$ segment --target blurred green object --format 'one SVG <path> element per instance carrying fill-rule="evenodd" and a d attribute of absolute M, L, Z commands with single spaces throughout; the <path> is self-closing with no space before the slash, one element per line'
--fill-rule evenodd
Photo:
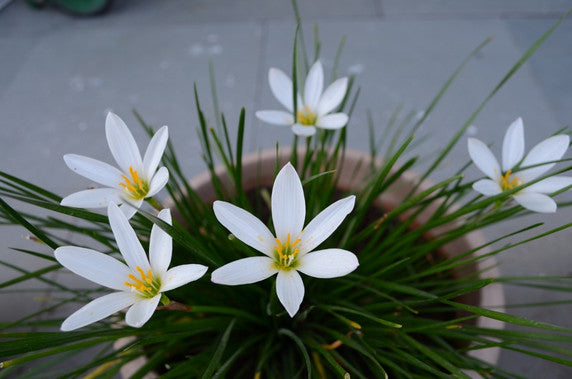
<path fill-rule="evenodd" d="M 93 16 L 102 14 L 109 10 L 112 4 L 113 0 L 27 0 L 27 3 L 34 8 L 39 8 L 48 4 L 52 4 L 64 11 L 71 14 L 79 16 Z"/>

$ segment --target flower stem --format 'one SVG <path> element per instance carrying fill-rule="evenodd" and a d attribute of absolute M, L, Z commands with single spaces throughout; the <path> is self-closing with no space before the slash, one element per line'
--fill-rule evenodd
<path fill-rule="evenodd" d="M 157 200 L 154 198 L 146 198 L 146 201 L 157 210 L 159 211 L 163 209 L 163 207 L 161 203 Z"/>
<path fill-rule="evenodd" d="M 169 298 L 163 293 L 161 295 L 160 303 L 165 306 L 168 306 L 171 302 Z"/>

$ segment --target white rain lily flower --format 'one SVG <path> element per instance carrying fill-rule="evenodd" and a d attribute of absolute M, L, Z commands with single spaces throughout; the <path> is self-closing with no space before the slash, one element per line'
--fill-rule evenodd
<path fill-rule="evenodd" d="M 356 269 L 359 264 L 356 255 L 348 251 L 336 248 L 311 251 L 331 235 L 353 209 L 356 196 L 349 196 L 334 203 L 320 213 L 304 228 L 305 212 L 305 200 L 301 182 L 293 166 L 289 163 L 284 166 L 276 177 L 271 196 L 272 216 L 276 238 L 261 221 L 248 212 L 227 202 L 217 201 L 213 204 L 214 213 L 219 221 L 237 238 L 267 256 L 244 258 L 222 266 L 213 272 L 211 279 L 214 283 L 230 285 L 248 284 L 261 281 L 277 273 L 276 290 L 278 298 L 292 318 L 297 312 L 304 297 L 304 285 L 298 272 L 317 278 L 332 278 L 346 275 Z"/>
<path fill-rule="evenodd" d="M 125 123 L 116 115 L 110 112 L 106 119 L 106 136 L 110 150 L 120 169 L 118 169 L 106 163 L 80 155 L 72 154 L 64 154 L 64 160 L 70 169 L 83 176 L 106 187 L 81 191 L 72 194 L 64 198 L 61 205 L 84 208 L 102 208 L 107 207 L 109 203 L 121 204 L 121 209 L 128 218 L 132 217 L 145 199 L 153 196 L 161 190 L 168 181 L 169 175 L 166 167 L 157 168 L 160 162 L 168 140 L 168 127 L 164 126 L 156 132 L 151 140 L 143 158 L 131 133 Z"/>
<path fill-rule="evenodd" d="M 114 203 L 110 203 L 108 209 L 109 221 L 119 249 L 126 264 L 108 255 L 86 248 L 71 246 L 61 247 L 55 250 L 55 258 L 67 269 L 96 283 L 117 291 L 93 300 L 65 319 L 61 326 L 62 331 L 74 330 L 98 321 L 129 306 L 125 319 L 127 324 L 133 327 L 140 327 L 148 321 L 154 312 L 164 292 L 171 290 L 198 279 L 207 271 L 207 267 L 199 264 L 185 264 L 168 269 L 172 254 L 172 238 L 155 224 L 151 231 L 149 251 L 149 260 L 127 218 Z M 171 225 L 171 215 L 169 209 L 163 209 L 157 217 Z"/>
<path fill-rule="evenodd" d="M 303 97 L 297 94 L 297 114 L 294 118 L 293 95 L 293 88 L 291 79 L 282 71 L 276 68 L 270 68 L 268 77 L 271 90 L 276 98 L 288 111 L 268 110 L 258 111 L 254 114 L 261 120 L 270 124 L 283 125 L 291 125 L 294 133 L 300 136 L 310 136 L 316 133 L 316 127 L 326 129 L 339 129 L 346 125 L 349 118 L 344 112 L 332 113 L 342 102 L 347 90 L 348 79 L 344 77 L 336 80 L 323 91 L 324 74 L 322 65 L 318 59 L 311 67 L 305 82 Z"/>
<path fill-rule="evenodd" d="M 477 168 L 490 178 L 477 181 L 473 185 L 473 189 L 486 196 L 493 196 L 531 181 L 546 173 L 555 163 L 541 164 L 545 162 L 552 162 L 561 159 L 569 145 L 570 140 L 568 135 L 558 135 L 550 137 L 533 147 L 524 159 L 524 134 L 522 118 L 518 118 L 509 127 L 504 137 L 502 151 L 502 169 L 492 152 L 482 141 L 472 138 L 468 138 L 468 149 L 470 157 Z M 555 212 L 557 208 L 556 202 L 547 195 L 572 185 L 572 177 L 560 176 L 552 176 L 531 185 L 511 195 L 521 206 L 532 211 L 543 213 Z"/>

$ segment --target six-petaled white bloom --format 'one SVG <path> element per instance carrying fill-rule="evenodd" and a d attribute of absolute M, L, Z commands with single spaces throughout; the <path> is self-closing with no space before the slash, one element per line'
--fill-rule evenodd
<path fill-rule="evenodd" d="M 132 135 L 125 123 L 116 115 L 110 112 L 107 116 L 105 125 L 106 135 L 110 150 L 120 169 L 118 169 L 106 163 L 80 155 L 72 154 L 65 154 L 64 159 L 68 167 L 77 173 L 109 188 L 102 188 L 86 190 L 74 193 L 64 198 L 61 203 L 62 205 L 85 208 L 98 208 L 107 207 L 109 203 L 122 204 L 121 209 L 129 219 L 135 214 L 145 198 L 152 197 L 164 187 L 168 180 L 169 174 L 166 167 L 157 168 L 160 162 L 168 140 L 168 127 L 164 126 L 156 132 L 150 142 L 143 159 Z"/>
<path fill-rule="evenodd" d="M 269 71 L 269 82 L 271 90 L 276 98 L 289 112 L 274 110 L 257 111 L 256 116 L 261 120 L 268 123 L 280 125 L 292 125 L 292 131 L 296 134 L 302 136 L 310 136 L 316 133 L 316 127 L 327 129 L 340 129 L 348 123 L 348 116 L 344 113 L 330 113 L 340 105 L 346 93 L 348 82 L 346 77 L 336 80 L 323 91 L 324 81 L 323 67 L 320 61 L 316 61 L 310 69 L 305 82 L 303 97 L 297 94 L 297 114 L 294 118 L 293 95 L 293 88 L 291 79 L 282 71 L 273 67 Z"/>
<path fill-rule="evenodd" d="M 118 291 L 93 300 L 68 317 L 60 326 L 63 331 L 73 330 L 98 321 L 129 306 L 125 319 L 127 324 L 133 327 L 140 327 L 148 321 L 154 312 L 161 298 L 162 293 L 198 279 L 206 273 L 207 267 L 199 264 L 185 264 L 168 269 L 172 253 L 172 238 L 158 226 L 154 225 L 151 232 L 148 258 L 134 231 L 126 217 L 115 204 L 110 203 L 108 209 L 109 221 L 120 252 L 126 264 L 108 255 L 89 249 L 71 246 L 61 247 L 55 250 L 55 258 L 67 269 L 96 283 Z M 169 209 L 163 209 L 157 217 L 171 225 L 171 217 Z"/>
<path fill-rule="evenodd" d="M 276 238 L 260 220 L 248 212 L 227 202 L 217 201 L 213 204 L 214 213 L 221 224 L 239 239 L 267 256 L 261 257 L 249 257 L 229 263 L 212 272 L 212 281 L 219 284 L 238 285 L 261 281 L 277 273 L 276 288 L 278 298 L 292 318 L 297 312 L 304 297 L 304 285 L 298 272 L 317 278 L 331 278 L 343 276 L 355 270 L 359 264 L 356 256 L 351 252 L 336 248 L 311 252 L 316 247 L 332 234 L 354 207 L 355 196 L 349 196 L 334 203 L 320 213 L 304 228 L 305 212 L 305 200 L 301 182 L 293 166 L 289 163 L 278 173 L 271 194 L 272 217 Z"/>
<path fill-rule="evenodd" d="M 491 196 L 496 195 L 536 179 L 548 171 L 554 165 L 554 161 L 561 159 L 569 145 L 569 136 L 565 135 L 552 136 L 536 145 L 524 158 L 524 135 L 522 119 L 518 118 L 509 127 L 504 137 L 502 151 L 502 169 L 492 152 L 482 141 L 472 138 L 468 138 L 468 151 L 473 162 L 489 179 L 483 179 L 473 183 L 473 189 L 484 195 Z M 552 176 L 531 185 L 511 195 L 521 206 L 532 211 L 544 213 L 555 212 L 557 208 L 556 202 L 546 195 L 560 190 L 572 184 L 572 177 L 558 176 Z M 544 164 L 544 162 L 553 162 Z"/>

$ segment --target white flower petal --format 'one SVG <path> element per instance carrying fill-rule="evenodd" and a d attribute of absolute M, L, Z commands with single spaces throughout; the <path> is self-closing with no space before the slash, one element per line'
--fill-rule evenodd
<path fill-rule="evenodd" d="M 268 76 L 269 83 L 271 90 L 275 97 L 285 108 L 291 112 L 293 112 L 293 103 L 292 105 L 293 93 L 292 82 L 290 78 L 281 70 L 276 68 L 270 68 Z"/>
<path fill-rule="evenodd" d="M 169 179 L 169 173 L 167 167 L 161 167 L 155 174 L 151 180 L 149 187 L 149 191 L 146 197 L 151 197 L 158 193 L 167 183 Z"/>
<path fill-rule="evenodd" d="M 542 180 L 538 182 L 527 187 L 524 191 L 529 192 L 542 193 L 547 194 L 555 192 L 572 185 L 572 177 L 560 176 L 554 176 Z"/>
<path fill-rule="evenodd" d="M 137 300 L 126 313 L 125 322 L 130 326 L 138 328 L 144 325 L 151 317 L 156 309 L 161 297 L 161 293 L 152 298 L 146 299 L 137 299 Z"/>
<path fill-rule="evenodd" d="M 121 197 L 122 191 L 112 188 L 99 188 L 95 189 L 92 189 L 80 191 L 69 195 L 62 199 L 61 205 L 82 208 L 98 208 L 107 207 L 109 203 L 119 204 L 123 202 L 122 195 Z"/>
<path fill-rule="evenodd" d="M 287 112 L 274 110 L 264 110 L 262 111 L 257 111 L 255 114 L 258 119 L 267 123 L 278 125 L 291 125 L 295 122 L 292 114 Z"/>
<path fill-rule="evenodd" d="M 498 183 L 490 179 L 481 179 L 473 184 L 472 188 L 476 191 L 484 195 L 489 196 L 493 196 L 498 194 L 502 192 L 502 189 Z"/>
<path fill-rule="evenodd" d="M 347 275 L 356 269 L 359 265 L 356 255 L 348 251 L 334 248 L 317 251 L 307 254 L 300 258 L 300 264 L 297 268 L 297 270 L 307 275 L 318 278 L 333 278 Z"/>
<path fill-rule="evenodd" d="M 355 202 L 355 196 L 350 196 L 335 202 L 319 213 L 304 229 L 299 237 L 302 240 L 299 247 L 301 256 L 311 251 L 331 235 L 339 226 L 348 214 L 353 210 Z"/>
<path fill-rule="evenodd" d="M 288 233 L 293 238 L 301 233 L 304 224 L 305 216 L 305 199 L 302 184 L 296 171 L 292 165 L 288 162 L 280 171 L 277 176 L 274 183 L 271 196 L 271 208 L 273 222 L 277 238 L 283 242 L 286 241 Z"/>
<path fill-rule="evenodd" d="M 151 268 L 144 250 L 128 220 L 119 208 L 114 204 L 110 204 L 108 207 L 108 211 L 109 223 L 115 237 L 119 250 L 130 269 L 136 273 L 136 267 L 140 267 L 145 273 Z"/>
<path fill-rule="evenodd" d="M 215 201 L 213 204 L 213 210 L 218 221 L 232 233 L 237 238 L 246 244 L 268 256 L 272 256 L 273 247 L 275 243 L 274 237 L 265 225 L 257 218 L 248 212 L 232 204 L 222 201 Z"/>
<path fill-rule="evenodd" d="M 558 160 L 562 158 L 568 148 L 570 140 L 568 135 L 556 135 L 541 142 L 532 148 L 523 161 L 520 167 L 524 168 L 528 166 L 539 164 L 544 162 L 548 162 Z M 555 165 L 555 163 L 552 163 L 523 170 L 518 172 L 517 176 L 527 182 L 536 178 L 542 175 Z"/>
<path fill-rule="evenodd" d="M 95 283 L 117 290 L 128 290 L 124 283 L 127 279 L 131 271 L 126 265 L 114 258 L 105 254 L 89 249 L 72 246 L 64 246 L 56 249 L 54 253 L 56 260 L 69 270 Z"/>
<path fill-rule="evenodd" d="M 131 219 L 137 212 L 139 208 L 142 204 L 143 200 L 134 201 L 132 200 L 128 200 L 124 199 L 122 204 L 119 207 L 119 208 L 125 216 L 127 219 Z"/>
<path fill-rule="evenodd" d="M 278 298 L 290 316 L 293 317 L 298 311 L 304 296 L 304 291 L 305 291 L 302 279 L 296 270 L 291 270 L 289 271 L 279 271 L 276 280 L 276 290 Z"/>
<path fill-rule="evenodd" d="M 131 305 L 136 301 L 135 293 L 123 292 L 116 292 L 105 295 L 94 300 L 84 306 L 64 320 L 61 326 L 61 331 L 69 331 L 74 330 L 98 321 Z"/>
<path fill-rule="evenodd" d="M 106 119 L 106 124 L 105 126 L 107 139 L 110 150 L 118 165 L 124 173 L 129 173 L 129 166 L 138 171 L 141 172 L 143 166 L 140 153 L 136 143 L 131 133 L 125 123 L 118 116 L 111 112 L 109 112 Z"/>
<path fill-rule="evenodd" d="M 155 133 L 148 146 L 143 159 L 144 178 L 148 180 L 152 178 L 160 162 L 167 144 L 168 138 L 168 126 L 164 126 Z"/>
<path fill-rule="evenodd" d="M 327 114 L 332 111 L 340 105 L 345 96 L 347 90 L 348 80 L 346 77 L 337 80 L 328 86 L 324 92 L 321 96 L 320 100 L 317 107 L 317 112 L 318 116 Z"/>
<path fill-rule="evenodd" d="M 149 259 L 152 271 L 157 274 L 161 275 L 166 272 L 170 264 L 172 256 L 172 239 L 170 235 L 164 231 L 157 225 L 153 225 L 150 236 L 149 253 Z M 157 216 L 157 217 L 170 225 L 172 224 L 171 214 L 169 209 L 162 209 Z"/>
<path fill-rule="evenodd" d="M 316 132 L 316 128 L 313 126 L 298 124 L 299 123 L 292 125 L 292 129 L 293 133 L 299 136 L 308 137 L 314 135 Z"/>
<path fill-rule="evenodd" d="M 218 284 L 229 285 L 237 285 L 248 284 L 258 282 L 267 278 L 279 271 L 274 266 L 274 260 L 267 257 L 249 257 L 231 262 L 213 271 L 211 275 L 211 281 Z"/>
<path fill-rule="evenodd" d="M 179 287 L 190 282 L 198 279 L 204 275 L 209 267 L 197 264 L 187 264 L 174 267 L 170 269 L 163 275 L 161 292 L 165 292 Z"/>
<path fill-rule="evenodd" d="M 490 150 L 483 142 L 477 139 L 473 138 L 468 138 L 468 151 L 471 158 L 473 162 L 477 167 L 482 172 L 490 178 L 496 181 L 499 181 L 501 175 L 499 163 Z"/>
<path fill-rule="evenodd" d="M 315 126 L 326 129 L 338 129 L 344 127 L 348 123 L 349 117 L 344 113 L 335 113 L 321 116 L 317 119 Z"/>
<path fill-rule="evenodd" d="M 323 68 L 321 63 L 318 59 L 312 66 L 309 71 L 305 82 L 304 93 L 303 101 L 304 105 L 309 107 L 311 111 L 316 110 L 322 94 L 323 88 L 323 83 L 324 77 Z"/>
<path fill-rule="evenodd" d="M 513 195 L 513 198 L 522 206 L 527 209 L 535 212 L 544 213 L 554 213 L 557 208 L 555 201 L 548 196 L 544 194 L 537 193 L 531 192 L 525 190 L 517 193 Z"/>
<path fill-rule="evenodd" d="M 505 172 L 511 169 L 518 164 L 524 155 L 524 132 L 522 119 L 519 117 L 510 125 L 505 134 L 503 142 L 502 155 L 502 170 Z"/>
<path fill-rule="evenodd" d="M 67 166 L 76 173 L 93 181 L 108 187 L 119 188 L 119 183 L 124 182 L 121 171 L 114 167 L 104 162 L 83 156 L 74 154 L 64 154 L 64 160 Z"/>

